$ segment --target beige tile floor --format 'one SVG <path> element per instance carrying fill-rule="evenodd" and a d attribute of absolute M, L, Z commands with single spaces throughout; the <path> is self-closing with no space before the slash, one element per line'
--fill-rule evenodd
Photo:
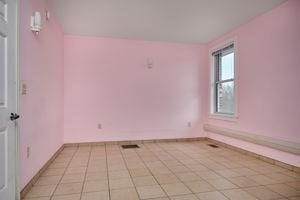
<path fill-rule="evenodd" d="M 288 199 L 293 200 L 300 199 L 300 174 L 285 169 L 222 147 L 214 148 L 207 146 L 208 142 L 204 141 L 194 142 L 154 143 L 140 144 L 140 149 L 123 149 L 118 145 L 72 147 L 65 148 L 56 159 L 42 175 L 24 199 L 29 200 L 141 200 L 146 199 L 161 200 L 254 200 Z"/>

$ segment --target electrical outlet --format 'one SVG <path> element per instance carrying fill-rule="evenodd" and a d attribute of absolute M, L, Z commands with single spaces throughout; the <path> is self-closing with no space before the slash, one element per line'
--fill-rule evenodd
<path fill-rule="evenodd" d="M 26 152 L 26 157 L 29 158 L 30 156 L 30 147 L 27 147 Z"/>
<path fill-rule="evenodd" d="M 189 127 L 193 126 L 192 125 L 191 122 L 188 122 L 187 125 Z"/>
<path fill-rule="evenodd" d="M 149 58 L 147 60 L 147 67 L 148 69 L 152 69 L 154 64 L 153 61 L 153 59 Z"/>
<path fill-rule="evenodd" d="M 26 95 L 27 93 L 27 85 L 25 81 L 22 81 L 21 86 L 21 95 Z"/>
<path fill-rule="evenodd" d="M 102 124 L 99 124 L 97 125 L 98 129 L 102 129 Z"/>

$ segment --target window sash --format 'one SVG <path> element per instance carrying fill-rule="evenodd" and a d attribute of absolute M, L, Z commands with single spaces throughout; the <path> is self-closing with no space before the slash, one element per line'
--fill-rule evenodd
<path fill-rule="evenodd" d="M 222 83 L 231 82 L 232 82 L 234 86 L 234 79 L 231 80 L 229 80 L 222 82 L 216 82 L 215 85 L 216 98 L 215 99 L 215 113 L 219 114 L 230 115 L 234 115 L 235 111 L 234 109 L 233 112 L 223 112 L 219 111 L 219 104 L 220 100 L 219 95 L 219 91 L 218 91 L 221 84 L 222 86 Z M 233 95 L 235 95 L 234 91 L 233 90 Z"/>
<path fill-rule="evenodd" d="M 224 80 L 216 81 L 216 83 L 222 83 L 234 81 L 234 78 L 229 79 Z"/>
<path fill-rule="evenodd" d="M 219 49 L 216 51 L 212 52 L 212 56 L 215 56 L 223 53 L 223 54 L 227 55 L 225 54 L 229 54 L 226 52 L 233 52 L 234 46 L 233 42 L 232 44 L 229 45 L 223 48 Z"/>
<path fill-rule="evenodd" d="M 214 113 L 228 115 L 234 115 L 235 111 L 234 109 L 233 112 L 220 112 L 219 109 L 219 103 L 220 99 L 219 94 L 219 88 L 222 83 L 231 82 L 233 82 L 233 86 L 235 83 L 235 75 L 233 75 L 233 78 L 222 80 L 221 79 L 222 57 L 234 52 L 234 44 L 231 44 L 227 46 L 212 53 L 212 56 L 214 56 L 215 64 L 214 64 L 215 69 L 214 80 L 214 94 L 215 92 L 214 99 Z M 235 95 L 235 94 L 236 93 L 232 94 Z"/>

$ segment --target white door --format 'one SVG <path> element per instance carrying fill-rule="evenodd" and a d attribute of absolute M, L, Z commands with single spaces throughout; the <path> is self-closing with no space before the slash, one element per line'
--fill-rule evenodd
<path fill-rule="evenodd" d="M 0 200 L 14 200 L 18 198 L 16 187 L 16 137 L 16 120 L 10 118 L 11 113 L 16 113 L 17 109 L 17 36 L 17 0 L 0 0 Z"/>

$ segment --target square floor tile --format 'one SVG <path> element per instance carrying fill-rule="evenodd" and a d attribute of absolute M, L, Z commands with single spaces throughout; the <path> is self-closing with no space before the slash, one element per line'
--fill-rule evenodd
<path fill-rule="evenodd" d="M 216 190 L 213 186 L 209 184 L 205 181 L 194 181 L 192 182 L 187 182 L 185 183 L 190 190 L 194 193 L 205 192 L 212 191 Z"/>
<path fill-rule="evenodd" d="M 124 188 L 126 189 L 121 189 L 111 190 L 111 200 L 126 200 L 124 199 L 133 200 L 139 200 L 138 194 L 137 193 L 135 189 L 136 188 Z"/>
<path fill-rule="evenodd" d="M 168 168 L 174 173 L 187 172 L 188 172 L 191 170 L 189 169 L 183 165 L 175 165 L 177 166 L 172 166 Z"/>
<path fill-rule="evenodd" d="M 196 172 L 197 171 L 205 171 L 210 170 L 208 168 L 203 165 L 199 164 L 195 164 L 197 165 L 187 165 L 187 167 L 191 170 Z"/>
<path fill-rule="evenodd" d="M 157 175 L 168 174 L 172 174 L 172 172 L 167 168 L 163 166 L 164 167 L 159 167 L 149 168 L 152 173 L 152 174 Z"/>
<path fill-rule="evenodd" d="M 137 187 L 137 190 L 139 195 L 141 199 L 148 199 L 152 198 L 165 197 L 166 195 L 160 186 L 156 185 L 154 186 L 149 186 Z"/>
<path fill-rule="evenodd" d="M 170 197 L 171 200 L 200 200 L 193 194 L 189 194 L 185 195 L 175 196 Z"/>
<path fill-rule="evenodd" d="M 287 185 L 283 184 L 277 184 L 273 185 L 267 185 L 266 187 L 275 192 L 280 194 L 281 195 L 285 197 L 296 197 L 300 196 L 300 191 L 298 191 L 291 187 Z"/>
<path fill-rule="evenodd" d="M 246 177 L 232 177 L 234 178 L 229 178 L 227 179 L 236 185 L 240 187 L 246 187 L 259 186 L 260 184 Z"/>
<path fill-rule="evenodd" d="M 58 175 L 62 176 L 64 174 L 65 170 L 64 168 L 60 168 L 56 169 L 48 169 L 41 175 L 44 176 L 60 176 Z"/>
<path fill-rule="evenodd" d="M 70 195 L 65 195 L 53 196 L 51 200 L 80 200 L 80 194 L 74 194 Z"/>
<path fill-rule="evenodd" d="M 200 177 L 205 180 L 214 179 L 222 178 L 222 176 L 212 171 L 199 171 L 201 172 L 196 172 L 196 174 Z"/>
<path fill-rule="evenodd" d="M 134 184 L 136 187 L 143 186 L 156 185 L 158 184 L 153 176 L 144 176 L 142 177 L 134 177 L 133 180 Z"/>
<path fill-rule="evenodd" d="M 81 173 L 85 174 L 86 170 L 86 167 L 74 167 L 70 168 L 67 168 L 67 169 L 65 173 L 66 174 L 77 174 Z"/>
<path fill-rule="evenodd" d="M 88 181 L 84 183 L 83 193 L 84 192 L 94 192 L 98 191 L 107 190 L 109 189 L 108 182 L 107 180 L 103 180 L 101 181 Z"/>
<path fill-rule="evenodd" d="M 65 174 L 62 178 L 61 183 L 70 183 L 83 182 L 85 177 L 85 174 Z"/>
<path fill-rule="evenodd" d="M 154 175 L 156 180 L 157 180 L 159 184 L 163 184 L 176 183 L 181 181 L 173 174 L 156 174 L 158 175 Z"/>
<path fill-rule="evenodd" d="M 51 196 L 53 193 L 56 187 L 56 185 L 49 185 L 45 186 L 35 186 L 31 188 L 31 189 L 26 196 L 26 198 L 39 197 L 44 197 Z"/>
<path fill-rule="evenodd" d="M 187 172 L 185 173 L 177 173 L 175 174 L 181 181 L 185 182 L 198 181 L 202 180 L 196 173 L 192 172 Z"/>
<path fill-rule="evenodd" d="M 141 149 L 133 150 L 123 150 L 116 144 L 97 146 L 83 146 L 64 149 L 40 177 L 24 200 L 77 200 L 81 196 L 81 200 L 109 200 L 109 190 L 115 199 L 120 198 L 162 200 L 174 200 L 215 199 L 219 200 L 228 199 L 252 199 L 267 200 L 276 199 L 295 200 L 300 198 L 300 173 L 293 172 L 278 166 L 273 165 L 227 148 L 214 149 L 207 146 L 208 142 L 198 141 L 196 142 L 161 142 L 140 144 Z"/>
<path fill-rule="evenodd" d="M 236 177 L 241 176 L 240 174 L 231 169 L 224 169 L 222 170 L 216 170 L 216 174 L 217 173 L 222 176 L 228 178 L 232 177 Z"/>
<path fill-rule="evenodd" d="M 300 181 L 297 181 L 293 182 L 289 182 L 285 184 L 287 185 L 299 191 L 300 191 Z"/>
<path fill-rule="evenodd" d="M 43 177 L 39 177 L 39 178 L 35 184 L 33 185 L 37 186 L 50 185 L 57 185 L 59 182 L 62 176 L 41 176 Z"/>
<path fill-rule="evenodd" d="M 161 186 L 165 192 L 166 192 L 168 196 L 173 196 L 180 195 L 189 194 L 192 192 L 182 183 L 171 183 L 173 184 L 169 184 L 161 185 Z"/>
<path fill-rule="evenodd" d="M 243 176 L 257 175 L 258 173 L 248 168 L 234 168 L 236 169 L 232 169 L 233 171 Z"/>
<path fill-rule="evenodd" d="M 253 180 L 258 183 L 262 185 L 273 184 L 279 183 L 278 182 L 264 175 L 254 175 L 252 176 L 247 176 L 248 178 Z"/>
<path fill-rule="evenodd" d="M 27 197 L 22 200 L 50 200 L 51 197 L 50 196 L 48 197 L 43 197 L 31 198 L 27 198 Z"/>
<path fill-rule="evenodd" d="M 283 183 L 295 181 L 297 180 L 296 178 L 288 176 L 284 174 L 278 173 L 272 173 L 270 174 L 266 174 L 266 176 L 274 180 L 278 181 L 278 183 Z"/>
<path fill-rule="evenodd" d="M 122 170 L 118 171 L 111 171 L 108 173 L 110 181 L 112 179 L 117 179 L 130 178 L 130 175 L 128 170 Z"/>
<path fill-rule="evenodd" d="M 58 185 L 56 190 L 54 194 L 55 195 L 63 195 L 72 194 L 81 193 L 82 191 L 83 183 L 66 183 L 64 184 L 60 184 Z"/>
<path fill-rule="evenodd" d="M 278 199 L 282 198 L 282 196 L 275 192 L 271 190 L 264 186 L 260 186 L 256 187 L 244 188 L 244 190 L 253 196 L 261 200 L 267 200 Z"/>
<path fill-rule="evenodd" d="M 115 171 L 126 170 L 127 168 L 125 164 L 121 164 L 117 163 L 119 164 L 109 165 L 108 166 L 108 171 Z M 90 169 L 93 170 L 97 170 L 97 168 L 93 168 L 95 169 Z"/>
<path fill-rule="evenodd" d="M 281 173 L 289 176 L 297 179 L 300 180 L 300 173 L 295 172 L 291 171 L 283 171 L 285 172 L 281 172 Z"/>
<path fill-rule="evenodd" d="M 131 176 L 134 177 L 149 176 L 151 175 L 150 171 L 148 169 L 144 169 L 145 168 L 141 169 L 131 169 L 130 172 Z"/>
<path fill-rule="evenodd" d="M 226 190 L 222 191 L 223 194 L 231 200 L 256 200 L 258 199 L 246 192 L 241 189 L 233 189 L 231 190 Z"/>
<path fill-rule="evenodd" d="M 98 172 L 94 173 L 87 173 L 86 176 L 86 181 L 96 181 L 103 180 L 107 180 L 107 172 Z"/>
<path fill-rule="evenodd" d="M 212 191 L 214 192 L 210 192 L 198 193 L 196 194 L 199 199 L 202 200 L 227 200 L 229 199 L 225 197 L 221 192 L 217 191 Z"/>
<path fill-rule="evenodd" d="M 81 199 L 82 200 L 109 200 L 109 192 L 107 191 L 98 191 L 100 192 L 95 192 L 83 193 Z"/>
<path fill-rule="evenodd" d="M 118 179 L 110 180 L 109 185 L 111 190 L 112 189 L 116 189 L 125 188 L 134 187 L 132 180 L 129 178 L 125 178 L 127 179 Z"/>
<path fill-rule="evenodd" d="M 292 197 L 290 198 L 288 199 L 290 200 L 300 200 L 300 197 Z M 286 199 L 277 199 L 280 200 L 288 200 Z"/>
<path fill-rule="evenodd" d="M 220 190 L 229 189 L 238 188 L 238 187 L 229 181 L 225 179 L 211 179 L 206 181 L 208 182 L 217 189 Z"/>

